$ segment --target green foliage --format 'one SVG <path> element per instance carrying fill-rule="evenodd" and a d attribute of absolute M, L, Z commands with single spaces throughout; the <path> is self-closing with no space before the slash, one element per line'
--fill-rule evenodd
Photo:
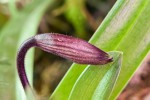
<path fill-rule="evenodd" d="M 65 4 L 66 8 L 66 14 L 65 14 L 67 18 L 72 24 L 76 31 L 76 35 L 77 33 L 78 37 L 85 38 L 87 37 L 86 34 L 85 26 L 86 16 L 84 13 L 85 7 L 85 1 L 83 0 L 73 0 L 75 1 L 70 0 L 66 0 L 66 6 Z"/>
<path fill-rule="evenodd" d="M 120 52 L 109 52 L 114 58 L 114 62 L 106 65 L 101 66 L 73 64 L 69 70 L 56 89 L 51 97 L 55 100 L 60 99 L 62 100 L 79 98 L 80 99 L 87 99 L 91 98 L 95 100 L 103 99 L 107 99 L 114 100 L 125 86 L 146 55 L 150 50 L 150 11 L 150 0 L 118 0 L 112 9 L 108 14 L 89 42 L 106 51 L 122 51 L 124 55 L 123 54 L 122 66 L 120 71 L 120 60 L 122 56 Z M 16 74 L 16 57 L 18 46 L 26 39 L 32 36 L 36 33 L 39 22 L 44 12 L 48 6 L 52 7 L 52 0 L 35 0 L 31 3 L 25 6 L 23 9 L 19 10 L 14 6 L 14 0 L 11 0 L 9 5 L 12 17 L 3 29 L 1 29 L 0 36 L 0 85 L 0 96 L 2 100 L 8 99 L 15 100 L 13 99 L 21 100 L 25 98 L 25 95 L 17 75 Z M 70 0 L 65 0 L 68 8 L 65 13 L 67 17 L 73 25 L 76 31 L 82 33 L 77 35 L 82 37 L 86 32 L 83 28 L 86 20 L 85 16 L 82 12 L 84 9 L 85 0 L 78 1 L 74 1 L 74 3 Z M 33 66 L 33 50 L 28 53 L 27 57 L 26 66 L 27 66 L 26 70 L 30 83 L 32 83 Z M 1 19 L 4 15 L 0 15 Z"/>
<path fill-rule="evenodd" d="M 69 100 L 76 100 L 76 97 L 78 97 L 78 100 L 107 100 L 109 97 L 117 78 L 121 68 L 121 63 L 122 53 L 120 52 L 109 52 L 109 53 L 113 58 L 113 62 L 105 65 L 96 65 L 98 66 L 89 65 L 81 74 L 74 85 L 74 86 L 69 96 Z M 60 98 L 56 99 L 57 100 Z"/>
<path fill-rule="evenodd" d="M 150 38 L 149 40 L 150 34 L 150 12 L 149 14 L 150 8 L 150 0 L 118 0 L 103 22 L 97 30 L 94 35 L 91 39 L 90 42 L 100 48 L 106 51 L 116 50 L 123 51 L 124 55 L 123 57 L 122 68 L 120 74 L 113 91 L 110 97 L 111 100 L 115 99 L 121 91 L 125 86 L 146 55 L 149 52 L 150 48 Z M 81 74 L 88 66 L 85 65 L 73 64 L 65 76 L 62 80 L 53 94 L 52 97 L 53 98 L 57 96 L 61 96 L 61 98 L 66 99 L 69 97 L 70 93 L 75 85 L 76 82 Z M 95 66 L 90 66 L 93 67 Z M 86 91 L 81 91 L 84 92 Z"/>
<path fill-rule="evenodd" d="M 53 0 L 36 0 L 29 4 L 24 8 L 20 11 L 17 10 L 14 5 L 13 2 L 10 2 L 10 7 L 12 14 L 12 16 L 10 20 L 2 30 L 0 36 L 0 43 L 1 47 L 0 52 L 0 82 L 3 82 L 2 89 L 0 89 L 0 95 L 1 99 L 5 100 L 5 98 L 9 96 L 11 98 L 7 98 L 12 100 L 16 99 L 21 100 L 25 99 L 24 92 L 21 85 L 20 86 L 20 81 L 18 81 L 18 79 L 16 84 L 16 79 L 13 78 L 18 78 L 18 74 L 16 77 L 16 66 L 15 61 L 16 63 L 16 57 L 18 46 L 26 39 L 32 36 L 36 33 L 39 22 L 44 12 L 50 3 L 51 3 L 51 5 Z M 28 66 L 26 70 L 27 70 L 28 77 L 30 82 L 32 83 L 32 76 L 33 66 L 32 68 L 33 62 L 33 51 L 28 54 L 27 64 L 25 65 Z"/>
<path fill-rule="evenodd" d="M 65 88 L 68 89 L 65 87 L 69 87 L 69 83 L 68 82 L 68 86 L 64 87 L 58 87 L 58 89 L 60 88 L 64 91 L 57 91 L 52 95 L 51 99 L 54 100 L 60 100 L 58 99 L 64 100 L 68 99 L 71 100 L 75 100 L 77 96 L 78 98 L 78 100 L 85 100 L 89 99 L 96 100 L 107 100 L 109 98 L 118 76 L 121 68 L 122 53 L 120 52 L 109 52 L 110 56 L 113 57 L 113 62 L 105 65 L 95 65 L 97 66 L 92 65 L 88 65 L 85 69 L 79 76 L 79 77 L 76 81 L 71 91 L 70 92 L 69 97 L 67 93 L 64 93 Z M 73 72 L 78 72 L 78 70 L 77 70 Z"/>

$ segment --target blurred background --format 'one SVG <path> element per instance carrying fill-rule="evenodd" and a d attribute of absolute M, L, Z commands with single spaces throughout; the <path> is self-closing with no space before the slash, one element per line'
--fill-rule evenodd
<path fill-rule="evenodd" d="M 107 14 L 114 4 L 116 0 L 79 0 L 75 1 L 67 0 L 55 0 L 55 3 L 54 3 L 46 9 L 46 11 L 40 20 L 40 24 L 38 26 L 37 34 L 42 33 L 59 33 L 74 36 L 88 41 L 93 34 L 101 23 Z M 35 89 L 39 95 L 49 97 L 52 93 L 62 78 L 69 68 L 71 66 L 72 62 L 57 56 L 50 54 L 38 49 L 35 49 L 33 75 L 33 85 Z M 150 97 L 150 94 L 148 94 L 150 91 L 150 55 L 148 55 L 139 69 L 138 69 L 133 77 L 127 86 L 118 98 L 118 100 L 143 100 L 148 97 Z M 10 20 L 14 15 L 12 15 L 12 11 L 11 11 L 9 3 L 11 1 L 7 0 L 0 0 L 0 32 Z M 30 4 L 33 0 L 16 0 L 15 3 L 16 7 L 20 12 L 25 7 Z M 3 85 L 0 79 L 0 87 Z M 0 64 L 3 63 L 0 59 Z M 20 26 L 16 26 L 14 27 L 18 27 Z M 18 23 L 20 22 L 15 22 Z M 0 35 L 1 37 L 1 32 Z"/>

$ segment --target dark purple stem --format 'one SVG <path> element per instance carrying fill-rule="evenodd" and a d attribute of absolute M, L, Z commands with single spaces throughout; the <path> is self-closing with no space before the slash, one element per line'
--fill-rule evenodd
<path fill-rule="evenodd" d="M 26 89 L 27 86 L 29 86 L 29 84 L 25 71 L 25 66 L 24 62 L 25 56 L 28 50 L 29 49 L 34 46 L 36 46 L 36 42 L 34 38 L 33 37 L 29 39 L 24 42 L 20 48 L 18 52 L 17 59 L 17 67 L 20 79 L 21 79 L 21 83 L 22 83 L 24 89 Z"/>

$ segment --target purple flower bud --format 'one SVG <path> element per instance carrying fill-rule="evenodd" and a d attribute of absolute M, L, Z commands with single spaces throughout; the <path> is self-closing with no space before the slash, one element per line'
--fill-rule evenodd
<path fill-rule="evenodd" d="M 41 48 L 43 50 L 60 56 L 71 60 L 77 63 L 84 64 L 105 64 L 112 61 L 112 57 L 111 59 L 108 54 L 94 46 L 85 41 L 78 38 L 75 38 L 73 37 L 60 34 L 42 34 L 34 37 L 36 41 L 37 45 L 37 47 Z"/>
<path fill-rule="evenodd" d="M 17 59 L 17 67 L 20 79 L 21 79 L 22 84 L 24 88 L 24 89 L 29 86 L 30 88 L 29 83 L 25 72 L 24 61 L 24 60 L 26 53 L 30 48 L 35 46 L 43 50 L 60 56 L 71 60 L 77 63 L 84 64 L 104 64 L 108 63 L 112 61 L 112 57 L 111 59 L 108 54 L 94 46 L 83 40 L 69 36 L 64 35 L 60 34 L 50 34 L 46 33 L 48 34 L 43 34 L 37 35 L 25 41 L 20 48 L 18 52 Z"/>

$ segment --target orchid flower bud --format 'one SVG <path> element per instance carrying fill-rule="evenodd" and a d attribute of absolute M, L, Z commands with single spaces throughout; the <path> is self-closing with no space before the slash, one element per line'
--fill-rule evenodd
<path fill-rule="evenodd" d="M 43 50 L 48 52 L 51 53 L 55 54 L 64 58 L 66 58 L 72 60 L 74 62 L 82 64 L 105 64 L 109 62 L 111 62 L 112 58 L 110 58 L 108 54 L 89 43 L 85 41 L 78 38 L 75 38 L 73 37 L 60 34 L 42 34 L 34 37 L 35 40 L 37 44 L 36 46 Z"/>
<path fill-rule="evenodd" d="M 37 35 L 25 41 L 20 48 L 18 52 L 17 59 L 17 65 L 19 76 L 21 80 L 23 87 L 25 88 L 30 85 L 29 84 L 25 71 L 24 64 L 24 59 L 27 51 L 32 47 L 37 47 L 45 51 L 62 57 L 68 59 L 72 60 L 74 62 L 82 64 L 95 64 L 93 65 L 102 64 L 106 64 L 112 61 L 112 59 L 107 53 L 103 51 L 91 44 L 81 39 L 68 36 L 60 34 L 50 34 L 46 33 L 48 34 L 43 34 Z"/>

